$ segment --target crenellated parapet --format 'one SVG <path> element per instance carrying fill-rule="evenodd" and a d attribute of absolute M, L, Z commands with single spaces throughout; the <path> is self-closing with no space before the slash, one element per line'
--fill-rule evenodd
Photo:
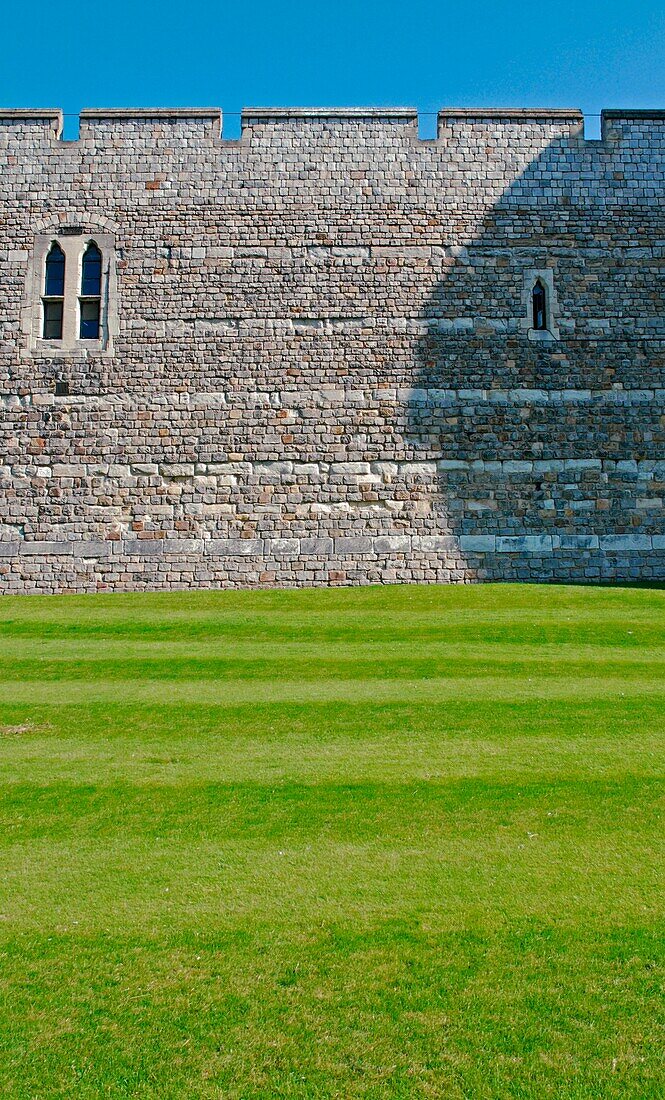
<path fill-rule="evenodd" d="M 242 109 L 240 145 L 255 146 L 300 140 L 306 146 L 335 138 L 343 141 L 402 142 L 409 146 L 455 150 L 488 138 L 499 145 L 532 141 L 544 143 L 559 138 L 569 140 L 574 147 L 584 143 L 584 115 L 579 109 L 543 108 L 443 108 L 438 112 L 436 137 L 419 139 L 419 112 L 413 108 L 251 108 Z M 222 111 L 218 108 L 96 108 L 81 110 L 78 141 L 66 145 L 109 142 L 118 145 L 138 139 L 156 144 L 168 140 L 200 147 L 239 145 L 224 137 Z M 619 144 L 641 150 L 645 143 L 663 143 L 665 136 L 665 110 L 614 109 L 602 111 L 601 143 L 610 147 Z M 63 113 L 58 108 L 0 109 L 0 143 L 19 144 L 62 141 Z"/>

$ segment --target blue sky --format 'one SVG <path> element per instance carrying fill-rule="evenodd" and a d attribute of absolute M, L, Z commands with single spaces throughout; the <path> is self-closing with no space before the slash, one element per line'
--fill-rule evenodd
<path fill-rule="evenodd" d="M 444 106 L 579 106 L 590 115 L 604 107 L 665 107 L 665 3 L 661 0 L 608 0 L 484 2 L 437 0 L 324 0 L 255 0 L 251 4 L 224 0 L 113 0 L 106 6 L 62 0 L 60 4 L 38 0 L 28 4 L 7 0 L 3 12 L 3 64 L 0 74 L 0 106 L 58 106 L 72 114 L 87 106 L 220 106 L 229 114 L 227 135 L 237 123 L 230 116 L 244 106 L 351 105 L 414 106 L 426 113 Z M 77 124 L 68 120 L 69 136 Z"/>

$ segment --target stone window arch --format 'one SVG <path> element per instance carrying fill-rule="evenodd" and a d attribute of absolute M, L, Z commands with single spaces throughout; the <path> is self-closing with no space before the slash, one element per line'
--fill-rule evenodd
<path fill-rule="evenodd" d="M 553 269 L 530 269 L 524 273 L 522 300 L 523 310 L 521 322 L 522 331 L 531 341 L 557 341 L 560 337 L 558 323 L 559 310 L 555 287 Z"/>
<path fill-rule="evenodd" d="M 65 354 L 69 357 L 112 354 L 113 340 L 117 332 L 117 295 L 114 234 L 105 229 L 88 231 L 78 226 L 62 225 L 51 231 L 37 234 L 27 276 L 26 297 L 23 324 L 29 350 L 36 356 L 54 357 Z"/>

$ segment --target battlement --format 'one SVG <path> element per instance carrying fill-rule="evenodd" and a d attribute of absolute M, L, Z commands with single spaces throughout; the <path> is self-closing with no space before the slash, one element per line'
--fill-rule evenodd
<path fill-rule="evenodd" d="M 54 141 L 60 139 L 63 127 L 63 112 L 59 109 L 54 108 L 34 109 L 0 109 L 0 138 L 4 131 L 9 134 L 35 138 L 41 136 L 51 137 Z"/>
<path fill-rule="evenodd" d="M 224 138 L 222 111 L 218 108 L 199 108 L 96 108 L 81 110 L 78 143 L 85 145 L 91 141 L 122 140 L 131 134 L 158 141 L 165 137 L 190 144 L 200 141 L 202 145 L 252 145 L 302 136 L 308 140 L 333 136 L 353 140 L 365 135 L 372 140 L 403 141 L 417 145 L 453 147 L 489 129 L 494 137 L 519 140 L 522 135 L 545 140 L 566 139 L 577 145 L 584 140 L 584 114 L 577 108 L 490 108 L 446 107 L 438 111 L 436 137 L 419 140 L 419 112 L 414 108 L 336 108 L 320 107 L 272 108 L 250 107 L 241 111 L 241 137 L 232 141 Z M 643 142 L 662 142 L 665 132 L 665 110 L 612 109 L 602 111 L 601 143 L 609 145 L 621 144 L 643 148 Z M 15 142 L 40 141 L 58 142 L 62 140 L 63 112 L 55 108 L 0 109 L 0 140 Z"/>
<path fill-rule="evenodd" d="M 94 140 L 107 136 L 120 137 L 136 132 L 158 138 L 164 136 L 200 140 L 206 143 L 219 141 L 222 131 L 222 111 L 218 108 L 180 108 L 176 109 L 154 108 L 113 108 L 109 109 L 91 108 L 80 112 L 79 141 Z"/>

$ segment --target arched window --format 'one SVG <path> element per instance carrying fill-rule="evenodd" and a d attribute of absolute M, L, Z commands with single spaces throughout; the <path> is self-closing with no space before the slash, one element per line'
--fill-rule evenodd
<path fill-rule="evenodd" d="M 43 308 L 43 339 L 62 340 L 64 305 L 65 270 L 65 255 L 57 242 L 53 242 L 46 258 L 45 268 L 44 293 L 42 298 Z"/>
<path fill-rule="evenodd" d="M 535 284 L 532 291 L 532 301 L 533 329 L 540 331 L 547 330 L 548 326 L 546 302 L 546 291 L 540 279 L 538 279 Z"/>
<path fill-rule="evenodd" d="M 99 339 L 100 333 L 102 266 L 102 256 L 100 250 L 94 242 L 90 242 L 87 247 L 82 260 L 81 283 L 81 292 L 79 300 L 80 314 L 80 339 Z"/>

